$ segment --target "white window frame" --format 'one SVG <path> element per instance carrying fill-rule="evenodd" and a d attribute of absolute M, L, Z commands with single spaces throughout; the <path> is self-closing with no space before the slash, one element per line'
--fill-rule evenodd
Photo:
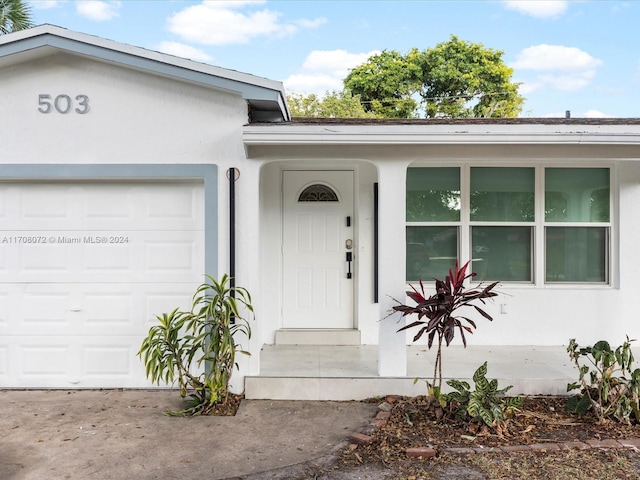
<path fill-rule="evenodd" d="M 614 286 L 616 258 L 615 245 L 618 226 L 616 220 L 618 191 L 614 180 L 617 174 L 615 164 L 606 162 L 588 163 L 583 162 L 579 165 L 565 161 L 561 162 L 536 161 L 512 163 L 476 162 L 469 161 L 452 164 L 429 164 L 417 163 L 409 165 L 408 168 L 460 168 L 460 196 L 461 208 L 459 221 L 428 222 L 405 222 L 405 227 L 422 226 L 453 226 L 458 228 L 458 251 L 459 261 L 463 264 L 472 258 L 471 226 L 527 226 L 532 228 L 531 263 L 531 281 L 504 281 L 500 279 L 487 279 L 491 281 L 498 281 L 510 286 L 557 288 L 609 288 Z M 508 168 L 513 167 L 534 168 L 535 188 L 535 204 L 534 208 L 535 222 L 491 222 L 470 220 L 470 176 L 472 167 L 483 167 Z M 546 222 L 544 208 L 545 188 L 545 168 L 604 168 L 609 169 L 609 201 L 610 209 L 608 222 Z M 608 231 L 605 260 L 605 282 L 546 282 L 546 231 L 547 227 L 605 227 Z"/>

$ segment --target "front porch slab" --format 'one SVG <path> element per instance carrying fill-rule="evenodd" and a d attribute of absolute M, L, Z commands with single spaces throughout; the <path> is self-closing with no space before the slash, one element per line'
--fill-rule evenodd
<path fill-rule="evenodd" d="M 314 345 L 343 346 L 347 345 L 354 346 L 359 346 L 361 343 L 361 335 L 359 330 L 353 329 L 280 329 L 275 332 L 275 345 Z"/>
<path fill-rule="evenodd" d="M 391 394 L 412 396 L 424 394 L 426 390 L 425 381 L 415 379 L 432 378 L 435 350 L 430 350 L 423 346 L 413 345 L 407 347 L 407 377 L 380 377 L 377 373 L 377 345 L 344 346 L 326 345 L 265 345 L 261 352 L 261 372 L 259 376 L 246 376 L 245 381 L 245 397 L 253 399 L 310 400 L 358 400 Z M 569 359 L 565 346 L 469 346 L 465 349 L 461 346 L 450 346 L 443 351 L 443 377 L 447 379 L 454 378 L 467 381 L 473 386 L 471 378 L 474 372 L 484 361 L 488 361 L 488 378 L 498 378 L 500 388 L 512 385 L 509 395 L 565 395 L 567 383 L 577 380 L 579 374 Z"/>

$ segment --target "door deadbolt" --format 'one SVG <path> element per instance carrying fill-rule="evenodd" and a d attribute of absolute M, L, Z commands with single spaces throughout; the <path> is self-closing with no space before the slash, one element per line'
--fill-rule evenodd
<path fill-rule="evenodd" d="M 350 250 L 351 249 L 353 248 L 353 243 L 352 239 L 347 239 L 345 242 L 345 248 Z"/>

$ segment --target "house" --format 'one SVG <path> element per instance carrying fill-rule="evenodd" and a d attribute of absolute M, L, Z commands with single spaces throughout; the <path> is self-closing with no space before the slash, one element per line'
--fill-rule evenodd
<path fill-rule="evenodd" d="M 257 316 L 247 348 L 251 351 L 234 377 L 234 390 L 243 391 L 245 379 L 261 374 L 261 350 L 269 344 L 375 346 L 377 375 L 382 378 L 407 377 L 406 347 L 413 335 L 397 334 L 401 319 L 387 316 L 396 299 L 403 299 L 408 282 L 444 276 L 456 258 L 471 262 L 480 280 L 500 281 L 502 296 L 485 308 L 495 319 L 490 328 L 479 328 L 472 337 L 474 345 L 557 346 L 576 336 L 584 344 L 608 337 L 612 342 L 639 335 L 635 277 L 640 239 L 640 119 L 434 119 L 422 120 L 290 119 L 282 83 L 45 25 L 0 37 L 0 387 L 41 388 L 145 388 L 151 386 L 136 352 L 157 314 L 188 305 L 205 272 L 214 276 L 232 272 L 237 284 L 251 291 Z"/>

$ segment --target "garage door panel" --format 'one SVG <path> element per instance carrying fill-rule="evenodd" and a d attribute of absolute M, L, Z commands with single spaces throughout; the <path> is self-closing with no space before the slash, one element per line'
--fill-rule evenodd
<path fill-rule="evenodd" d="M 86 329 L 105 329 L 121 331 L 133 327 L 136 323 L 140 323 L 141 319 L 136 319 L 136 312 L 134 306 L 136 303 L 136 296 L 130 292 L 120 291 L 114 291 L 108 287 L 104 287 L 104 291 L 98 291 L 93 289 L 83 292 L 78 305 L 71 308 L 83 319 L 81 321 Z"/>
<path fill-rule="evenodd" d="M 14 244 L 10 246 L 4 244 L 4 248 L 17 253 L 15 257 L 18 261 L 17 264 L 12 265 L 14 268 L 6 272 L 10 275 L 14 274 L 11 270 L 17 270 L 16 273 L 31 276 L 36 279 L 42 276 L 53 278 L 60 278 L 60 273 L 71 271 L 78 270 L 78 258 L 70 249 L 62 248 L 56 248 L 56 245 L 41 244 L 25 245 Z M 17 280 L 20 277 L 11 277 Z"/>
<path fill-rule="evenodd" d="M 145 376 L 144 366 L 137 355 L 137 337 L 129 336 L 70 336 L 65 343 L 60 339 L 55 339 L 48 344 L 33 341 L 32 337 L 12 337 L 11 344 L 0 344 L 0 386 L 13 386 L 45 388 L 148 388 L 154 386 Z"/>
<path fill-rule="evenodd" d="M 72 221 L 73 217 L 78 217 L 76 210 L 79 210 L 80 199 L 74 199 L 72 195 L 59 195 L 57 190 L 50 187 L 44 187 L 39 186 L 35 188 L 31 187 L 18 191 L 18 197 L 16 200 L 21 207 L 19 212 L 20 218 L 27 222 L 35 221 L 39 223 L 43 221 L 52 221 L 59 222 Z"/>
<path fill-rule="evenodd" d="M 47 234 L 49 230 L 76 231 L 81 227 L 86 234 L 96 230 L 108 230 L 115 228 L 130 230 L 153 230 L 166 228 L 168 219 L 173 229 L 202 229 L 204 222 L 204 190 L 195 186 L 193 182 L 177 183 L 151 183 L 139 184 L 104 182 L 82 184 L 81 186 L 74 182 L 59 182 L 51 184 L 33 182 L 17 186 L 8 184 L 0 186 L 0 195 L 3 204 L 0 208 L 3 218 L 20 222 L 20 226 L 23 231 L 35 230 Z"/>
<path fill-rule="evenodd" d="M 200 230 L 180 231 L 163 230 L 155 231 L 118 232 L 112 235 L 102 231 L 88 236 L 78 235 L 70 236 L 60 231 L 52 231 L 48 237 L 33 237 L 46 243 L 23 243 L 19 233 L 14 231 L 3 231 L 4 239 L 16 239 L 14 243 L 0 243 L 0 282 L 49 282 L 54 283 L 80 281 L 97 283 L 119 281 L 124 277 L 133 282 L 189 282 L 203 275 L 204 255 L 204 232 Z"/>
<path fill-rule="evenodd" d="M 145 333 L 154 325 L 158 324 L 156 316 L 160 316 L 164 313 L 169 313 L 177 308 L 183 311 L 190 311 L 192 304 L 192 296 L 196 286 L 190 290 L 181 292 L 177 291 L 155 292 L 147 294 L 145 300 L 147 314 L 147 321 L 145 324 Z"/>
<path fill-rule="evenodd" d="M 11 312 L 9 311 L 10 305 L 9 293 L 5 291 L 0 287 L 0 331 L 8 326 L 8 321 L 11 316 Z"/>
<path fill-rule="evenodd" d="M 20 329 L 29 331 L 33 333 L 49 334 L 52 329 L 61 330 L 67 330 L 74 327 L 72 319 L 69 310 L 72 294 L 62 286 L 54 285 L 44 285 L 41 289 L 32 288 L 27 292 L 22 295 L 13 296 L 19 303 L 11 308 L 20 323 Z"/>
<path fill-rule="evenodd" d="M 59 380 L 65 379 L 70 371 L 73 371 L 75 365 L 73 348 L 70 343 L 70 339 L 59 339 L 55 341 L 44 343 L 25 338 L 18 347 L 19 353 L 18 372 L 21 377 L 28 377 L 45 378 L 49 380 L 56 378 Z"/>
<path fill-rule="evenodd" d="M 139 337 L 139 345 L 151 326 L 157 324 L 156 316 L 175 309 L 190 310 L 192 294 L 201 280 L 196 278 L 193 283 L 160 285 L 152 284 L 40 284 L 0 286 L 8 291 L 0 296 L 5 299 L 6 312 L 10 312 L 9 320 L 0 322 L 0 338 L 12 335 L 44 335 L 48 337 L 67 337 L 75 335 L 134 335 Z"/>
<path fill-rule="evenodd" d="M 6 341 L 2 345 L 2 340 L 0 340 L 0 385 L 6 386 L 11 385 L 9 382 L 9 364 L 10 366 L 9 357 L 9 347 Z"/>
<path fill-rule="evenodd" d="M 169 271 L 173 274 L 179 272 L 183 272 L 191 276 L 194 272 L 194 266 L 203 264 L 197 260 L 201 260 L 201 252 L 199 252 L 195 243 L 187 239 L 175 238 L 177 235 L 166 235 L 163 239 L 156 241 L 149 241 L 146 245 L 146 253 L 147 257 L 146 268 L 147 273 L 152 274 L 156 274 Z M 205 273 L 201 271 L 197 273 Z"/>
<path fill-rule="evenodd" d="M 125 377 L 131 374 L 132 361 L 131 356 L 133 352 L 130 344 L 109 344 L 101 339 L 101 342 L 94 345 L 84 343 L 85 345 L 82 353 L 83 357 L 83 367 L 82 378 L 101 376 L 102 377 Z"/>
<path fill-rule="evenodd" d="M 150 327 L 158 323 L 155 316 L 177 308 L 190 309 L 193 292 L 204 279 L 204 190 L 202 182 L 100 182 L 78 181 L 74 182 L 50 182 L 0 183 L 0 386 L 53 388 L 86 387 L 150 387 L 142 363 L 136 354 Z"/>

